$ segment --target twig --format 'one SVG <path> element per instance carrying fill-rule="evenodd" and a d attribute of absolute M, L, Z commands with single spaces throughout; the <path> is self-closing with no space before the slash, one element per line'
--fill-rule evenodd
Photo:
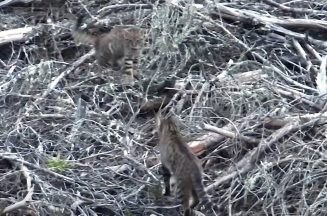
<path fill-rule="evenodd" d="M 47 97 L 50 92 L 52 92 L 52 91 L 62 79 L 73 71 L 80 65 L 84 62 L 94 54 L 94 49 L 93 49 L 81 57 L 72 64 L 68 69 L 63 72 L 51 82 L 48 86 L 48 87 L 38 99 L 34 101 L 33 106 L 31 104 L 30 106 L 26 108 L 25 115 L 27 118 L 30 114 L 29 113 L 34 109 L 32 108 L 39 104 L 43 99 Z"/>
<path fill-rule="evenodd" d="M 223 177 L 218 178 L 215 182 L 207 187 L 206 190 L 211 190 L 216 188 L 220 185 L 240 175 L 243 175 L 250 171 L 255 165 L 257 161 L 262 157 L 265 150 L 270 148 L 274 144 L 281 138 L 286 135 L 296 130 L 298 130 L 304 127 L 311 126 L 318 123 L 319 118 L 315 118 L 309 121 L 310 122 L 302 123 L 306 120 L 298 118 L 297 119 L 288 123 L 265 139 L 260 142 L 259 146 L 255 148 L 246 154 L 235 166 L 229 174 L 224 174 Z M 324 123 L 327 119 L 326 117 Z"/>
<path fill-rule="evenodd" d="M 269 27 L 274 30 L 282 33 L 288 35 L 295 37 L 298 39 L 306 39 L 313 43 L 318 44 L 322 46 L 327 47 L 327 42 L 314 39 L 310 37 L 303 34 L 298 33 L 284 28 L 291 27 L 296 27 L 311 28 L 315 27 L 322 30 L 322 31 L 326 31 L 327 27 L 327 22 L 325 21 L 310 19 L 311 20 L 305 19 L 279 19 L 272 17 L 268 17 L 262 14 L 259 14 L 252 11 L 240 10 L 241 9 L 230 8 L 222 4 L 216 4 L 216 7 L 219 14 L 218 15 L 224 18 L 232 19 L 236 21 L 240 21 L 252 19 Z"/>
<path fill-rule="evenodd" d="M 28 34 L 32 33 L 34 29 L 33 27 L 22 27 L 24 28 L 19 28 L 2 31 L 0 33 L 0 45 L 2 45 L 8 43 L 17 41 L 21 41 L 24 40 L 25 35 Z"/>
<path fill-rule="evenodd" d="M 239 139 L 252 144 L 256 144 L 260 143 L 260 140 L 255 138 L 250 137 L 242 135 L 243 134 L 237 134 L 233 132 L 228 131 L 214 126 L 208 124 L 204 124 L 203 129 L 206 130 L 214 132 L 222 135 L 229 138 L 234 139 Z"/>
<path fill-rule="evenodd" d="M 327 47 L 327 43 L 326 42 L 321 40 L 315 39 L 305 34 L 303 34 L 296 32 L 292 31 L 281 26 L 274 25 L 270 27 L 275 31 L 283 34 L 286 35 L 293 37 L 299 40 L 305 40 L 310 42 L 310 43 L 325 47 Z"/>
<path fill-rule="evenodd" d="M 192 121 L 194 109 L 196 109 L 198 107 L 201 100 L 201 99 L 203 92 L 208 91 L 210 86 L 209 87 L 209 83 L 207 82 L 203 84 L 201 89 L 194 102 L 190 112 L 190 121 Z"/>
<path fill-rule="evenodd" d="M 228 7 L 220 3 L 221 4 L 215 4 L 215 5 L 218 11 L 221 13 L 232 15 L 238 18 L 246 19 L 250 18 L 267 25 L 273 25 L 271 24 L 279 25 L 285 27 L 296 27 L 311 28 L 315 28 L 323 30 L 327 30 L 327 22 L 323 20 L 311 19 L 290 19 L 292 18 L 284 19 L 278 19 L 274 17 L 268 17 L 262 14 L 260 14 L 256 12 L 248 10 L 242 10 Z"/>
<path fill-rule="evenodd" d="M 214 132 L 210 132 L 198 138 L 197 140 L 189 142 L 188 145 L 192 148 L 193 152 L 199 155 L 210 149 L 215 149 L 225 138 L 225 136 L 218 134 Z M 231 124 L 227 124 L 227 125 L 223 127 L 223 129 L 229 131 L 233 129 L 234 127 L 235 126 Z"/>
<path fill-rule="evenodd" d="M 138 9 L 136 8 L 143 9 L 151 9 L 153 8 L 152 5 L 148 4 L 117 4 L 115 5 L 111 5 L 101 8 L 98 12 L 98 14 L 102 14 L 100 15 L 102 16 L 107 13 L 108 13 L 109 10 L 120 10 L 128 8 L 133 8 Z"/>
<path fill-rule="evenodd" d="M 310 44 L 306 43 L 304 43 L 305 46 L 310 53 L 315 56 L 315 58 L 321 61 L 322 59 L 320 55 Z"/>
<path fill-rule="evenodd" d="M 267 59 L 263 58 L 262 56 L 255 52 L 251 51 L 250 47 L 248 47 L 245 43 L 241 41 L 236 37 L 227 29 L 222 25 L 220 25 L 214 21 L 209 17 L 202 14 L 198 12 L 196 12 L 197 15 L 203 19 L 208 21 L 214 25 L 220 28 L 232 38 L 248 52 L 249 52 L 258 60 L 263 64 L 268 65 L 271 67 L 264 66 L 262 67 L 268 69 L 268 68 L 273 70 L 275 72 L 282 78 L 286 80 L 288 82 L 299 87 L 315 92 L 317 92 L 317 90 L 313 88 L 307 86 L 297 82 L 293 80 L 284 73 L 278 68 L 270 63 Z M 180 8 L 183 9 L 183 7 L 176 5 Z M 327 42 L 326 45 L 327 47 Z"/>
<path fill-rule="evenodd" d="M 32 180 L 30 171 L 27 168 L 27 167 L 21 164 L 20 165 L 20 169 L 22 172 L 26 180 L 27 190 L 27 194 L 24 199 L 15 203 L 11 205 L 6 207 L 1 213 L 0 211 L 0 215 L 5 215 L 5 214 L 10 212 L 21 208 L 28 205 L 32 200 L 32 196 L 34 192 L 34 184 L 32 184 Z"/>
<path fill-rule="evenodd" d="M 301 88 L 309 90 L 313 92 L 317 92 L 317 90 L 308 86 L 302 84 L 297 82 L 294 80 L 293 80 L 278 68 L 276 66 L 272 65 L 271 64 L 269 68 L 268 66 L 263 66 L 263 68 L 270 70 L 268 69 L 272 69 L 275 72 L 282 78 L 291 84 L 292 84 Z M 265 61 L 268 63 L 266 60 Z"/>
<path fill-rule="evenodd" d="M 232 74 L 232 79 L 236 80 L 240 83 L 245 83 L 249 82 L 250 83 L 257 82 L 265 78 L 268 78 L 268 74 L 264 73 L 260 68 L 259 70 L 249 71 L 233 75 Z"/>
<path fill-rule="evenodd" d="M 0 3 L 0 8 L 4 7 L 9 6 L 16 3 L 22 3 L 26 4 L 37 0 L 5 0 L 1 2 Z"/>
<path fill-rule="evenodd" d="M 86 6 L 81 0 L 78 0 L 78 2 L 80 5 L 86 12 L 91 18 L 93 21 L 94 22 L 98 21 L 97 20 L 97 17 L 93 16 L 92 14 Z"/>
<path fill-rule="evenodd" d="M 303 121 L 310 121 L 314 119 L 319 119 L 318 123 L 320 124 L 324 124 L 325 121 L 326 123 L 327 113 L 327 112 L 323 112 L 325 113 L 306 114 L 299 114 L 295 116 L 281 117 L 263 117 L 261 120 L 265 126 L 274 127 L 282 127 L 286 125 L 287 123 L 296 121 L 299 119 L 301 119 Z"/>
<path fill-rule="evenodd" d="M 184 91 L 181 95 L 181 96 L 180 100 L 176 103 L 174 112 L 178 115 L 181 113 L 186 101 L 187 101 L 186 98 L 187 100 L 187 95 Z"/>
<path fill-rule="evenodd" d="M 279 89 L 283 87 L 279 85 L 278 87 L 273 87 L 273 90 L 277 93 L 281 94 L 285 96 L 291 97 L 295 99 L 303 102 L 315 108 L 320 111 L 322 108 L 323 107 L 315 102 L 314 102 L 307 98 L 307 95 L 301 93 L 296 91 L 289 88 L 285 89 Z"/>
<path fill-rule="evenodd" d="M 304 8 L 292 8 L 278 3 L 272 0 L 264 0 L 262 1 L 272 6 L 277 7 L 282 10 L 290 12 L 301 13 L 312 13 L 316 14 L 318 13 L 323 14 L 327 14 L 327 11 L 319 10 L 310 9 Z"/>
<path fill-rule="evenodd" d="M 295 48 L 299 54 L 299 56 L 304 60 L 302 61 L 306 62 L 307 68 L 305 68 L 309 71 L 311 68 L 313 64 L 312 63 L 308 56 L 298 41 L 294 39 L 292 39 L 293 44 Z M 311 69 L 315 69 L 314 67 Z"/>

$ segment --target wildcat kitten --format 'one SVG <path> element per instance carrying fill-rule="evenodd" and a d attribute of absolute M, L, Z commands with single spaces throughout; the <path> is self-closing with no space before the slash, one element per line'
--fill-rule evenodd
<path fill-rule="evenodd" d="M 95 54 L 97 61 L 99 65 L 104 67 L 113 66 L 119 66 L 123 68 L 122 72 L 129 75 L 133 81 L 135 76 L 135 78 L 140 78 L 140 74 L 138 71 L 138 64 L 141 50 L 144 46 L 144 42 L 145 30 L 141 28 L 134 26 L 114 26 L 109 33 L 105 33 L 100 35 L 92 35 L 83 31 L 79 30 L 83 17 L 78 17 L 73 33 L 74 41 L 84 44 L 90 44 L 94 46 L 95 50 Z"/>

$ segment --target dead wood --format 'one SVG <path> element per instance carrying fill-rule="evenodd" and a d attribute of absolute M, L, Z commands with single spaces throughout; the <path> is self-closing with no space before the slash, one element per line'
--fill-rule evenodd
<path fill-rule="evenodd" d="M 306 122 L 311 121 L 315 119 L 318 119 L 318 121 L 322 121 L 318 124 L 323 124 L 323 121 L 324 123 L 326 116 L 327 118 L 325 111 L 324 113 L 306 114 L 299 114 L 295 116 L 283 117 L 266 117 L 262 119 L 263 123 L 265 126 L 274 127 L 282 127 L 286 125 L 287 123 L 296 121 L 299 119 Z"/>
<path fill-rule="evenodd" d="M 21 165 L 19 166 L 22 173 L 26 180 L 26 189 L 27 193 L 23 200 L 21 200 L 11 205 L 4 208 L 0 213 L 0 215 L 5 215 L 11 212 L 16 211 L 24 207 L 28 207 L 29 203 L 32 202 L 32 198 L 34 190 L 34 184 L 32 184 L 32 177 L 30 171 L 23 165 Z M 35 212 L 31 211 L 35 214 L 36 216 Z"/>
<path fill-rule="evenodd" d="M 19 41 L 23 41 L 27 34 L 31 34 L 33 32 L 33 28 L 31 27 L 23 27 L 25 28 L 12 29 L 0 32 L 0 45 L 2 45 L 8 43 Z"/>
<path fill-rule="evenodd" d="M 292 132 L 300 129 L 304 127 L 309 127 L 313 125 L 319 124 L 325 124 L 327 121 L 327 117 L 319 121 L 319 118 L 315 118 L 310 120 L 299 118 L 297 118 L 289 122 L 280 129 L 275 132 L 270 136 L 260 142 L 259 146 L 247 153 L 240 161 L 235 164 L 235 167 L 233 167 L 225 173 L 223 177 L 218 178 L 215 182 L 207 187 L 207 190 L 211 190 L 228 181 L 230 181 L 234 178 L 240 175 L 244 175 L 252 169 L 259 160 L 264 157 L 263 153 L 269 148 L 272 148 L 272 145 L 277 143 L 279 139 Z"/>
<path fill-rule="evenodd" d="M 232 16 L 239 20 L 249 20 L 247 19 L 253 20 L 257 22 L 260 22 L 266 25 L 271 25 L 273 24 L 278 25 L 284 27 L 292 27 L 311 28 L 315 28 L 323 30 L 327 30 L 327 22 L 322 20 L 310 19 L 311 20 L 305 19 L 294 19 L 288 18 L 278 19 L 274 17 L 268 17 L 249 10 L 241 10 L 227 7 L 222 4 L 216 4 L 216 9 L 220 12 L 223 17 L 224 14 L 231 15 L 229 18 Z"/>
<path fill-rule="evenodd" d="M 156 0 L 98 1 L 10 1 L 1 1 L 0 46 L 0 209 L 8 214 L 72 215 L 178 215 L 182 212 L 174 197 L 162 197 L 159 153 L 156 148 L 157 137 L 154 128 L 154 115 L 159 109 L 174 112 L 182 122 L 181 131 L 192 150 L 203 162 L 205 184 L 214 203 L 221 207 L 218 215 L 262 215 L 283 213 L 289 215 L 327 215 L 326 210 L 320 206 L 324 203 L 326 163 L 326 93 L 327 89 L 326 68 L 326 13 L 323 1 L 219 1 L 161 1 Z M 122 76 L 119 70 L 99 67 L 95 60 L 92 46 L 74 44 L 71 31 L 79 14 L 86 16 L 80 28 L 93 35 L 110 31 L 114 25 L 136 25 L 146 29 L 146 43 L 139 61 L 139 67 L 142 77 L 134 86 L 121 83 Z"/>
<path fill-rule="evenodd" d="M 286 6 L 283 4 L 277 3 L 276 1 L 270 0 L 264 0 L 262 1 L 270 5 L 278 8 L 284 11 L 292 12 L 296 13 L 300 13 L 317 14 L 327 14 L 327 11 L 318 10 L 303 8 L 295 8 L 287 6 Z"/>
<path fill-rule="evenodd" d="M 22 3 L 26 4 L 35 1 L 33 0 L 5 0 L 0 3 L 0 8 L 3 7 L 10 6 L 10 5 L 18 3 Z M 41 0 L 37 0 L 39 1 Z"/>
<path fill-rule="evenodd" d="M 245 11 L 232 8 L 225 6 L 222 4 L 215 4 L 215 8 L 216 12 L 212 12 L 214 15 L 224 17 L 238 21 L 252 22 L 256 25 L 262 24 L 262 25 L 266 26 L 271 29 L 290 36 L 293 36 L 299 39 L 306 39 L 311 42 L 326 47 L 327 45 L 324 41 L 316 40 L 306 35 L 295 32 L 286 28 L 297 28 L 312 29 L 312 28 L 324 31 L 327 29 L 327 22 L 321 20 L 311 19 L 310 20 L 306 19 L 293 19 L 289 18 L 283 19 L 279 19 L 275 17 L 268 17 L 264 15 L 249 10 Z"/>
<path fill-rule="evenodd" d="M 211 131 L 222 135 L 229 138 L 234 139 L 239 139 L 246 142 L 254 144 L 258 144 L 260 141 L 260 140 L 250 137 L 245 136 L 241 134 L 237 134 L 220 128 L 215 127 L 211 125 L 205 124 L 203 128 L 205 130 Z"/>

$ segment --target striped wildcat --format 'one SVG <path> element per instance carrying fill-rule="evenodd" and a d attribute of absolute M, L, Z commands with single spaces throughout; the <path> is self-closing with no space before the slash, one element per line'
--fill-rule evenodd
<path fill-rule="evenodd" d="M 183 140 L 179 132 L 179 129 L 176 123 L 176 119 L 172 116 L 162 118 L 159 113 L 156 117 L 158 136 L 159 134 L 159 141 L 158 145 L 160 153 L 160 158 L 162 163 L 161 170 L 165 185 L 165 195 L 170 195 L 170 179 L 173 178 L 176 185 L 176 191 L 178 198 L 181 202 L 184 209 L 184 216 L 190 216 L 199 215 L 192 209 L 199 204 L 201 200 L 207 209 L 212 207 L 211 201 L 204 188 L 202 177 L 203 171 L 199 159 L 194 155 L 189 147 Z"/>

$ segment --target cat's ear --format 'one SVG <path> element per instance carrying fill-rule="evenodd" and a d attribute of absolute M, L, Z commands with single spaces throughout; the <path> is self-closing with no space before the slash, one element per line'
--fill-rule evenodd
<path fill-rule="evenodd" d="M 128 37 L 129 39 L 129 29 L 125 28 L 123 29 L 122 30 L 123 38 L 127 39 Z"/>

